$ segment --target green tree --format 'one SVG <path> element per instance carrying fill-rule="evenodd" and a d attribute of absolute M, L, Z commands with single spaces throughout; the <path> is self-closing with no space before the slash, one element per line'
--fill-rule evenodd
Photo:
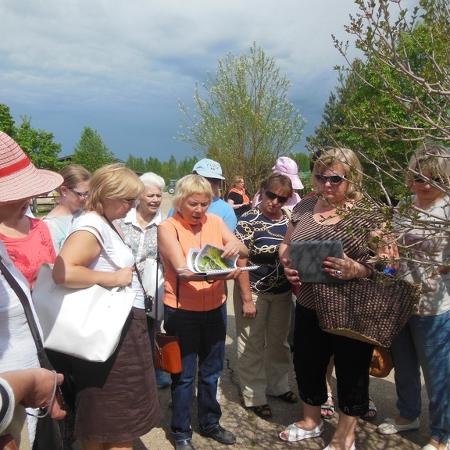
<path fill-rule="evenodd" d="M 14 134 L 14 138 L 21 147 L 28 155 L 32 161 L 37 167 L 58 171 L 63 166 L 57 159 L 61 149 L 61 145 L 54 142 L 54 138 L 53 134 L 41 129 L 35 129 L 31 127 L 30 118 L 24 116 L 19 127 L 16 127 Z"/>
<path fill-rule="evenodd" d="M 10 111 L 10 109 L 7 105 L 3 104 L 0 104 L 0 131 L 2 131 L 8 134 L 9 136 L 14 137 L 15 131 L 15 123 Z"/>
<path fill-rule="evenodd" d="M 107 164 L 113 163 L 117 161 L 113 153 L 107 148 L 98 132 L 89 127 L 84 127 L 80 140 L 76 146 L 74 151 L 73 162 L 82 165 L 87 169 L 92 172 L 101 167 Z"/>
<path fill-rule="evenodd" d="M 421 143 L 430 139 L 446 142 L 450 140 L 449 107 L 450 87 L 448 73 L 448 50 L 450 42 L 449 14 L 444 2 L 423 0 L 411 15 L 401 4 L 385 0 L 370 1 L 356 0 L 360 10 L 345 30 L 355 38 L 356 47 L 363 52 L 365 59 L 348 60 L 347 47 L 335 39 L 336 46 L 348 61 L 348 67 L 339 67 L 340 75 L 338 87 L 330 96 L 324 110 L 322 121 L 312 137 L 307 138 L 309 150 L 339 145 L 347 146 L 357 151 L 365 168 L 367 190 L 374 198 L 382 194 L 389 204 L 391 196 L 398 199 L 405 193 L 404 175 L 407 162 L 413 150 Z M 398 8 L 395 15 L 391 8 Z"/>
<path fill-rule="evenodd" d="M 237 57 L 229 54 L 218 62 L 216 75 L 208 77 L 202 88 L 196 86 L 194 97 L 195 112 L 193 116 L 184 104 L 180 106 L 186 120 L 184 131 L 179 138 L 191 143 L 209 157 L 220 162 L 226 177 L 230 178 L 237 174 L 243 175 L 251 192 L 256 190 L 260 182 L 267 174 L 278 156 L 288 154 L 301 138 L 303 127 L 303 121 L 300 114 L 288 99 L 289 81 L 278 69 L 273 58 L 268 55 L 254 44 L 249 53 Z"/>
<path fill-rule="evenodd" d="M 41 129 L 36 129 L 31 126 L 31 119 L 26 116 L 22 116 L 20 126 L 16 125 L 8 106 L 4 104 L 0 104 L 0 130 L 5 132 L 15 140 L 29 157 L 34 164 L 38 167 L 57 171 L 63 166 L 57 159 L 61 149 L 61 145 L 55 142 L 53 134 Z"/>

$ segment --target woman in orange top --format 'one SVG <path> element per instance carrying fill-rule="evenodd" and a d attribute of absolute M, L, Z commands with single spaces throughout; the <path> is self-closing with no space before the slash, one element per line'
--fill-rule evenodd
<path fill-rule="evenodd" d="M 242 176 L 235 176 L 232 186 L 227 195 L 227 202 L 232 206 L 237 217 L 238 218 L 247 211 L 251 209 L 251 203 L 249 198 L 245 190 L 245 184 L 244 180 Z"/>
<path fill-rule="evenodd" d="M 200 434 L 225 444 L 232 444 L 236 441 L 234 435 L 220 426 L 221 408 L 216 399 L 217 384 L 223 365 L 226 331 L 225 280 L 235 278 L 240 273 L 239 269 L 225 275 L 211 277 L 193 273 L 186 266 L 186 258 L 191 248 L 201 248 L 206 244 L 211 244 L 223 249 L 222 257 L 247 256 L 247 249 L 231 232 L 220 217 L 206 213 L 213 196 L 209 182 L 199 175 L 187 175 L 177 182 L 174 200 L 175 215 L 162 223 L 158 229 L 158 243 L 165 270 L 165 304 L 164 327 L 168 334 L 177 335 L 180 342 L 183 369 L 182 374 L 172 375 L 172 416 L 171 427 L 177 449 L 194 450 L 192 443 L 191 415 L 194 386 L 198 358 L 198 410 Z"/>

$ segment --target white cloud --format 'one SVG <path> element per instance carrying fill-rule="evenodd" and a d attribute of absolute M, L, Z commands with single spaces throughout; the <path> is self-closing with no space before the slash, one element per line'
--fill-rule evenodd
<path fill-rule="evenodd" d="M 228 51 L 237 52 L 246 51 L 255 40 L 288 72 L 309 75 L 325 70 L 339 58 L 331 42 L 330 33 L 340 31 L 353 2 L 349 0 L 332 1 L 296 0 L 267 1 L 245 0 L 212 1 L 204 0 L 171 0 L 165 1 L 131 0 L 126 2 L 117 0 L 47 0 L 43 1 L 23 0 L 3 0 L 0 6 L 3 38 L 0 42 L 3 70 L 9 66 L 23 71 L 38 72 L 52 80 L 61 78 L 69 83 L 83 83 L 86 76 L 106 80 L 140 80 L 160 85 L 183 76 L 184 61 L 191 60 L 190 70 L 204 60 L 213 65 L 209 70 L 215 70 L 214 62 Z M 167 72 L 167 61 L 171 63 L 169 68 L 176 72 Z"/>

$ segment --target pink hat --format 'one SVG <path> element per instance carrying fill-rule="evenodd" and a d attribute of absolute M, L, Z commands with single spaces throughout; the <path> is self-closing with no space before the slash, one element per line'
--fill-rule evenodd
<path fill-rule="evenodd" d="M 272 171 L 286 176 L 291 179 L 293 189 L 303 189 L 304 187 L 298 175 L 298 167 L 295 161 L 288 157 L 282 156 L 277 159 L 275 166 L 272 167 Z"/>
<path fill-rule="evenodd" d="M 41 169 L 37 169 L 17 143 L 9 136 L 5 132 L 0 132 L 0 202 L 8 202 L 36 196 L 53 190 L 62 184 L 64 178 L 57 173 L 47 170 Z"/>

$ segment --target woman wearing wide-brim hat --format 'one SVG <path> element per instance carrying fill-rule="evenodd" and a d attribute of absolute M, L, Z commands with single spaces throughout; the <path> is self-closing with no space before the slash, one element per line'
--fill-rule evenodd
<path fill-rule="evenodd" d="M 41 264 L 54 261 L 55 256 L 50 235 L 46 226 L 41 220 L 29 218 L 25 214 L 30 198 L 53 190 L 61 184 L 63 178 L 58 174 L 47 170 L 37 169 L 15 141 L 5 133 L 0 133 L 0 259 L 29 298 L 29 286 L 35 278 Z M 4 277 L 0 273 L 0 372 L 39 367 L 35 344 L 29 328 L 21 302 Z M 32 446 L 37 419 L 29 417 L 30 442 Z M 25 416 L 20 414 L 16 419 L 16 424 L 19 428 L 23 425 Z M 26 443 L 21 441 L 20 449 L 27 449 Z"/>
<path fill-rule="evenodd" d="M 59 174 L 46 170 L 36 168 L 17 143 L 4 132 L 0 132 L 0 239 L 6 247 L 9 255 L 16 266 L 24 275 L 31 287 L 36 278 L 40 267 L 43 263 L 53 263 L 56 256 L 48 228 L 42 220 L 29 217 L 25 215 L 31 198 L 54 190 L 62 183 L 63 179 Z"/>

